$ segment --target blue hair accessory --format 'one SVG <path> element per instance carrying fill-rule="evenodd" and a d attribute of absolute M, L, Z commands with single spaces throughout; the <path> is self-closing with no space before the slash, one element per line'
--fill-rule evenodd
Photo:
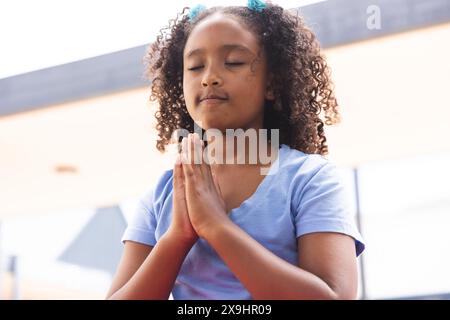
<path fill-rule="evenodd" d="M 260 12 L 265 8 L 266 8 L 266 4 L 264 1 L 258 0 L 248 0 L 247 3 L 247 7 L 251 10 L 255 11 Z"/>
<path fill-rule="evenodd" d="M 261 0 L 248 0 L 247 3 L 247 7 L 251 10 L 258 12 L 260 12 L 267 7 L 265 2 Z M 197 5 L 190 9 L 189 12 L 188 17 L 189 15 L 189 20 L 192 22 L 198 15 L 200 13 L 206 9 L 206 6 L 202 4 L 197 4 Z"/>
<path fill-rule="evenodd" d="M 191 9 L 190 8 L 189 15 L 189 19 L 191 22 L 197 17 L 199 13 L 206 9 L 206 6 L 202 4 L 198 4 Z"/>

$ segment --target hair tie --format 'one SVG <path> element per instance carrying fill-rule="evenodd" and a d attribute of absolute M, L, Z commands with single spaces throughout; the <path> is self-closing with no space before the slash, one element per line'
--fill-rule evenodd
<path fill-rule="evenodd" d="M 251 10 L 255 11 L 260 12 L 264 9 L 266 8 L 266 4 L 264 1 L 260 0 L 248 0 L 247 3 L 247 7 Z"/>
<path fill-rule="evenodd" d="M 248 0 L 247 2 L 247 6 L 250 10 L 258 12 L 260 12 L 267 7 L 265 2 L 261 0 Z M 189 10 L 189 14 L 188 14 L 190 22 L 192 22 L 200 13 L 206 9 L 206 6 L 202 4 L 198 4 L 193 7 L 193 8 Z"/>
<path fill-rule="evenodd" d="M 206 6 L 202 4 L 196 4 L 191 10 L 190 8 L 189 15 L 189 20 L 192 22 L 198 15 L 198 14 L 206 9 Z"/>

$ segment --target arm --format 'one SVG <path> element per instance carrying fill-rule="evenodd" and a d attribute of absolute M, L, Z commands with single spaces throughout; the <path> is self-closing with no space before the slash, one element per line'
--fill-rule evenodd
<path fill-rule="evenodd" d="M 132 241 L 125 241 L 123 253 L 112 282 L 109 290 L 106 296 L 106 300 L 114 293 L 124 286 L 128 281 L 132 277 L 142 264 L 153 248 L 153 246 L 151 246 Z"/>
<path fill-rule="evenodd" d="M 169 233 L 166 233 L 153 248 L 128 241 L 126 242 L 123 256 L 119 265 L 117 273 L 106 299 L 168 299 L 174 283 L 180 268 L 193 243 L 185 243 Z M 139 246 L 147 247 L 147 249 L 139 249 Z"/>
<path fill-rule="evenodd" d="M 280 258 L 264 247 L 244 231 L 230 221 L 212 228 L 210 232 L 205 234 L 205 238 L 255 299 L 356 299 L 357 281 L 357 272 L 354 243 L 351 237 L 336 233 L 317 233 L 305 235 L 298 238 L 299 258 L 299 267 L 295 266 Z"/>

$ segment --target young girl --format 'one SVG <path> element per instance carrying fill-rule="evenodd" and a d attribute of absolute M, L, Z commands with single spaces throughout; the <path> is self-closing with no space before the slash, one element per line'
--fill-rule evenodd
<path fill-rule="evenodd" d="M 163 173 L 158 181 L 142 199 L 135 216 L 123 235 L 124 253 L 107 297 L 113 299 L 167 299 L 171 292 L 174 299 L 355 299 L 357 294 L 357 257 L 365 248 L 346 201 L 344 186 L 335 165 L 323 157 L 327 152 L 324 124 L 337 123 L 338 113 L 327 66 L 314 35 L 304 24 L 302 19 L 279 6 L 259 1 L 249 1 L 247 6 L 185 9 L 159 36 L 147 55 L 148 72 L 152 80 L 152 99 L 159 101 L 160 109 L 156 114 L 159 137 L 157 148 L 163 152 L 177 129 L 186 129 L 191 133 L 180 142 L 181 152 L 173 168 Z M 266 142 L 258 137 L 258 146 L 272 145 L 278 138 L 280 147 L 270 149 L 271 163 L 229 163 L 193 161 L 194 155 L 202 155 L 210 143 L 220 142 L 225 151 L 234 139 L 194 134 L 194 124 L 201 127 L 202 133 L 214 129 L 224 133 L 229 129 L 255 130 L 266 129 L 279 129 L 279 135 Z M 239 152 L 250 155 L 249 144 L 234 150 L 227 157 L 236 160 Z M 268 169 L 269 175 L 261 175 L 262 168 Z"/>

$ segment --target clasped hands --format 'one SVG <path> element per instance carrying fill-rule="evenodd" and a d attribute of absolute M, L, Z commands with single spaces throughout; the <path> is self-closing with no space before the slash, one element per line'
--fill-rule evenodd
<path fill-rule="evenodd" d="M 177 156 L 173 172 L 173 207 L 171 224 L 169 228 L 170 234 L 176 235 L 178 239 L 190 244 L 194 244 L 198 237 L 207 238 L 210 233 L 214 228 L 230 221 L 228 217 L 226 207 L 217 178 L 213 173 L 210 165 L 204 160 L 204 144 L 196 132 L 183 138 L 181 151 Z"/>

